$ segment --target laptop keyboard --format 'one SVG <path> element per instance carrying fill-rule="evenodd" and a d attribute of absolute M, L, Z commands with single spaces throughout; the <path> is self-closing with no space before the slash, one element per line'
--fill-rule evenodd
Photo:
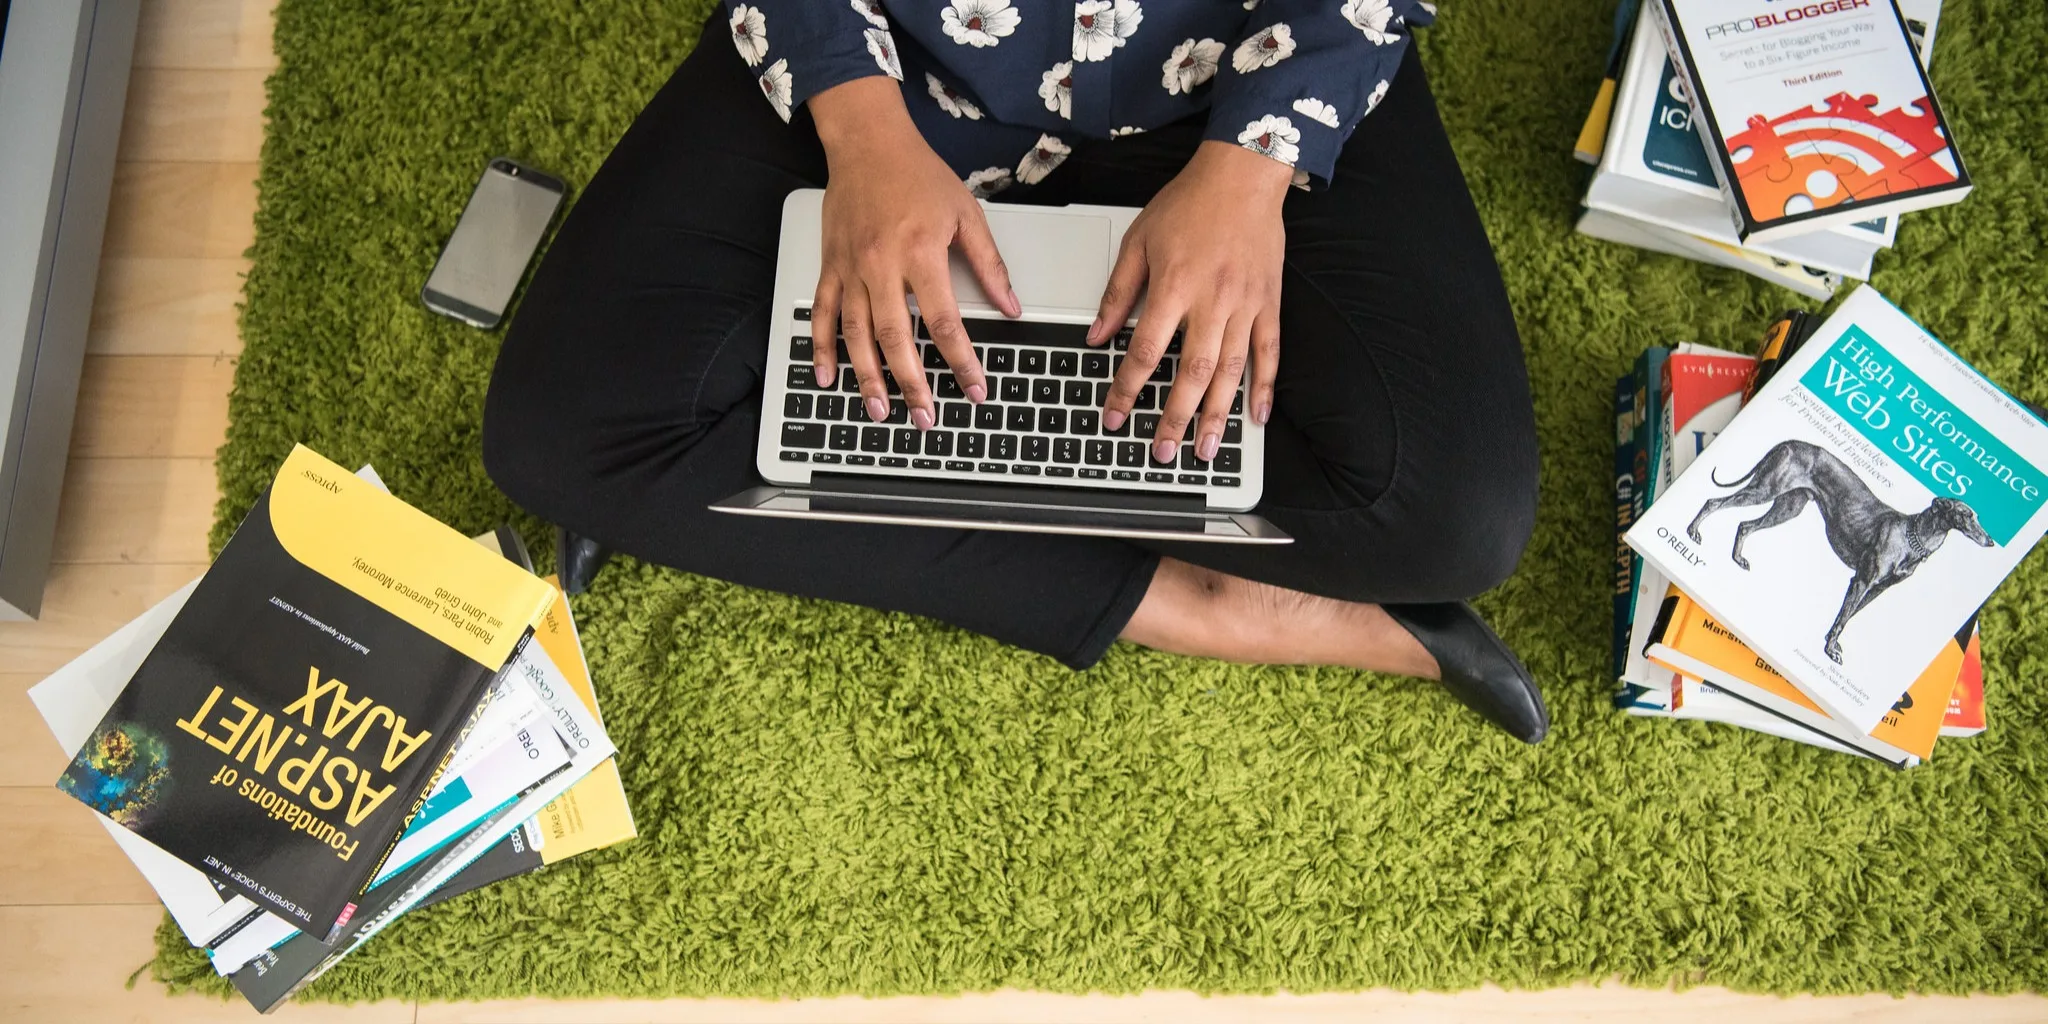
<path fill-rule="evenodd" d="M 799 332 L 789 341 L 779 458 L 787 462 L 914 469 L 967 478 L 1036 477 L 1184 486 L 1241 487 L 1243 385 L 1236 396 L 1216 459 L 1200 460 L 1192 443 L 1182 443 L 1176 458 L 1162 463 L 1151 455 L 1151 440 L 1178 367 L 1178 335 L 1135 401 L 1131 414 L 1117 431 L 1102 429 L 1100 414 L 1114 376 L 1130 345 L 1129 327 L 1100 349 L 1086 345 L 1086 326 L 1024 321 L 971 320 L 967 323 L 986 374 L 988 400 L 977 406 L 968 401 L 941 353 L 916 321 L 917 347 L 936 408 L 936 427 L 923 432 L 910 425 L 897 380 L 884 371 L 890 400 L 889 417 L 877 424 L 867 413 L 842 340 L 838 349 L 839 380 L 821 387 L 813 371 L 813 337 Z M 799 307 L 794 319 L 807 323 L 810 310 Z"/>

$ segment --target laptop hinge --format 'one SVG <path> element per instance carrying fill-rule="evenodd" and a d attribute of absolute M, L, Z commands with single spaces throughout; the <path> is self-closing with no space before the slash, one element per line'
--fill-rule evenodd
<path fill-rule="evenodd" d="M 814 470 L 809 487 L 791 487 L 790 491 L 819 491 L 849 495 L 918 499 L 992 505 L 1024 504 L 1096 510 L 1157 512 L 1202 515 L 1209 513 L 1206 498 L 1199 494 L 1155 493 L 1104 488 L 1049 486 L 1011 483 L 976 483 L 898 477 L 868 476 Z"/>

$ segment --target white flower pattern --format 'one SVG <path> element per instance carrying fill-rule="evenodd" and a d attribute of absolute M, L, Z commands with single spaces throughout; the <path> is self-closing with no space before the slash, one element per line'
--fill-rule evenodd
<path fill-rule="evenodd" d="M 787 70 L 788 59 L 778 59 L 759 76 L 758 81 L 764 95 L 779 116 L 786 122 L 790 120 L 793 84 L 791 73 Z"/>
<path fill-rule="evenodd" d="M 1083 0 L 1077 4 L 1073 31 L 1072 56 L 1075 61 L 1097 61 L 1107 59 L 1113 50 L 1123 46 L 1143 21 L 1143 13 L 1137 0 Z"/>
<path fill-rule="evenodd" d="M 1236 139 L 1245 148 L 1263 154 L 1291 167 L 1298 161 L 1300 133 L 1286 116 L 1267 115 L 1249 123 Z"/>
<path fill-rule="evenodd" d="M 978 199 L 986 199 L 1013 184 L 1012 170 L 1006 167 L 994 166 L 972 172 L 963 180 L 971 195 Z"/>
<path fill-rule="evenodd" d="M 1033 148 L 1026 153 L 1020 161 L 1016 173 L 1016 180 L 1026 185 L 1037 184 L 1066 159 L 1071 150 L 1060 138 L 1044 133 Z"/>
<path fill-rule="evenodd" d="M 1286 23 L 1281 22 L 1259 30 L 1246 38 L 1233 53 L 1232 67 L 1240 74 L 1246 74 L 1259 69 L 1269 67 L 1291 56 L 1295 49 L 1291 30 Z"/>
<path fill-rule="evenodd" d="M 893 38 L 886 29 L 870 28 L 863 32 L 868 51 L 882 71 L 890 77 L 899 81 L 903 79 L 903 74 Z"/>
<path fill-rule="evenodd" d="M 1362 32 L 1367 40 L 1376 45 L 1386 45 L 1401 38 L 1390 27 L 1394 21 L 1394 12 L 1389 0 L 1346 0 L 1341 10 L 1343 17 Z"/>
<path fill-rule="evenodd" d="M 1290 108 L 1311 120 L 1332 128 L 1339 127 L 1339 115 L 1333 106 L 1317 98 L 1309 97 L 1295 100 Z"/>
<path fill-rule="evenodd" d="M 952 117 L 979 120 L 984 113 L 968 99 L 927 71 L 926 76 L 929 93 L 939 106 Z"/>
<path fill-rule="evenodd" d="M 1174 47 L 1168 59 L 1162 66 L 1162 85 L 1171 96 L 1191 93 L 1193 89 L 1207 82 L 1216 74 L 1225 46 L 1216 40 L 1207 38 L 1199 40 L 1190 38 Z"/>
<path fill-rule="evenodd" d="M 1364 112 L 1368 114 L 1377 107 L 1387 94 L 1390 84 L 1388 80 L 1382 79 L 1377 84 L 1368 99 Z"/>
<path fill-rule="evenodd" d="M 1038 93 L 1048 111 L 1056 112 L 1064 119 L 1071 119 L 1072 63 L 1063 61 L 1056 64 L 1043 74 Z"/>
<path fill-rule="evenodd" d="M 850 0 L 851 7 L 873 26 L 885 29 L 890 26 L 883 10 L 881 0 Z"/>
<path fill-rule="evenodd" d="M 1125 126 L 1110 130 L 1110 138 L 1118 138 L 1130 135 L 1138 134 L 1144 132 L 1144 128 L 1132 126 Z"/>
<path fill-rule="evenodd" d="M 734 44 L 746 64 L 750 67 L 758 66 L 766 56 L 768 49 L 768 40 L 765 23 L 765 15 L 757 9 L 745 4 L 739 4 L 733 8 L 729 24 Z"/>
<path fill-rule="evenodd" d="M 1011 7 L 1010 0 L 957 0 L 941 12 L 942 31 L 957 44 L 983 47 L 996 46 L 1001 38 L 1012 35 L 1021 20 L 1021 14 Z"/>

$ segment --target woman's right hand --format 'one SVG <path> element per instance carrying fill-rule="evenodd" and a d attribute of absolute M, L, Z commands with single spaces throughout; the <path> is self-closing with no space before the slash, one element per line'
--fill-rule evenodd
<path fill-rule="evenodd" d="M 812 311 L 814 365 L 820 384 L 830 385 L 838 373 L 831 329 L 836 319 L 869 416 L 878 422 L 888 417 L 889 399 L 882 371 L 885 366 L 895 378 L 914 425 L 929 430 L 937 421 L 937 411 L 917 349 L 905 293 L 914 294 L 928 333 L 944 355 L 968 400 L 978 404 L 987 397 L 986 378 L 959 314 L 951 282 L 947 250 L 957 243 L 988 297 L 1009 317 L 1022 312 L 981 209 L 960 180 L 922 138 L 910 119 L 895 79 L 867 76 L 815 94 L 808 102 L 827 156 L 829 173 L 822 214 L 822 267 Z"/>

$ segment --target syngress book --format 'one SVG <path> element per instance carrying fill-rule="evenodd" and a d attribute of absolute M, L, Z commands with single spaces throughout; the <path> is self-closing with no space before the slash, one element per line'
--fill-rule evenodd
<path fill-rule="evenodd" d="M 529 635 L 554 598 L 547 583 L 304 447 L 297 447 L 59 780 L 59 789 L 306 932 L 327 935 L 371 878 L 430 788 L 486 688 Z"/>

